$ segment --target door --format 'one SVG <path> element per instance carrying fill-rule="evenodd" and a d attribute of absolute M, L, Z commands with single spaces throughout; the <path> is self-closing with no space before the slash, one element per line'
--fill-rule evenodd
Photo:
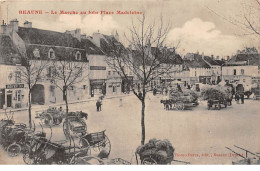
<path fill-rule="evenodd" d="M 12 105 L 12 94 L 7 94 L 7 107 L 11 107 Z"/>
<path fill-rule="evenodd" d="M 4 104 L 5 104 L 5 89 L 1 89 L 0 94 L 0 109 L 2 109 Z"/>
<path fill-rule="evenodd" d="M 44 86 L 39 84 L 37 84 L 33 86 L 32 91 L 32 96 L 31 98 L 32 104 L 37 104 L 44 105 L 45 101 L 45 99 Z"/>

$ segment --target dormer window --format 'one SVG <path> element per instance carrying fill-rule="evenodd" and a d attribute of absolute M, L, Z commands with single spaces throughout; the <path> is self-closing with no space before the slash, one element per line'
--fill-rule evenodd
<path fill-rule="evenodd" d="M 55 54 L 53 49 L 50 49 L 48 55 L 49 58 L 51 59 L 55 59 Z"/>
<path fill-rule="evenodd" d="M 33 54 L 35 58 L 40 58 L 40 53 L 39 49 L 34 49 Z"/>
<path fill-rule="evenodd" d="M 79 61 L 81 60 L 81 54 L 78 50 L 75 56 L 75 59 Z"/>

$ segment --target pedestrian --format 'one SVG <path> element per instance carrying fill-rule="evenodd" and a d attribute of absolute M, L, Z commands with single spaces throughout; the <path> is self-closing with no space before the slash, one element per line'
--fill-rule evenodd
<path fill-rule="evenodd" d="M 238 84 L 236 88 L 236 91 L 238 95 L 241 100 L 241 104 L 244 104 L 244 88 L 243 84 Z"/>
<path fill-rule="evenodd" d="M 101 98 L 99 98 L 96 103 L 97 111 L 101 111 L 102 102 Z"/>
<path fill-rule="evenodd" d="M 120 103 L 119 107 L 122 107 L 123 106 L 122 102 L 122 98 L 121 96 L 120 100 L 119 104 Z"/>
<path fill-rule="evenodd" d="M 239 103 L 239 96 L 237 92 L 235 94 L 235 100 L 237 103 L 238 105 Z"/>

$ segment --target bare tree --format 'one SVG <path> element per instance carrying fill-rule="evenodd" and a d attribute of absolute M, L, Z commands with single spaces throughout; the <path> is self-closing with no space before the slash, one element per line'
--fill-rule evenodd
<path fill-rule="evenodd" d="M 142 131 L 141 144 L 145 144 L 145 111 L 146 103 L 145 101 L 147 93 L 149 90 L 149 83 L 153 80 L 165 74 L 170 72 L 173 65 L 173 63 L 169 62 L 175 53 L 164 47 L 167 36 L 170 29 L 170 25 L 165 25 L 163 22 L 163 18 L 161 17 L 157 26 L 153 23 L 151 24 L 147 23 L 146 15 L 144 13 L 142 17 L 137 19 L 137 24 L 134 24 L 134 21 L 129 29 L 130 37 L 125 36 L 131 48 L 126 50 L 121 43 L 115 43 L 110 46 L 111 51 L 107 59 L 108 66 L 118 73 L 123 80 L 127 80 L 127 82 L 131 82 L 128 71 L 130 70 L 136 80 L 137 79 L 141 84 L 141 91 L 137 92 L 135 89 L 131 89 L 135 95 L 140 101 L 142 105 L 141 114 L 141 127 Z"/>
<path fill-rule="evenodd" d="M 28 87 L 28 103 L 29 121 L 29 125 L 30 129 L 32 127 L 31 110 L 32 106 L 31 97 L 34 86 L 44 79 L 43 72 L 46 67 L 48 64 L 48 60 L 44 59 L 36 59 L 32 57 L 29 57 L 26 53 L 22 53 L 24 54 L 21 54 L 21 61 L 22 65 L 18 67 L 18 71 L 19 70 L 21 74 L 21 78 L 22 82 L 26 83 L 26 84 Z"/>
<path fill-rule="evenodd" d="M 88 78 L 87 71 L 88 64 L 87 60 L 83 59 L 79 61 L 77 61 L 68 57 L 69 58 L 61 58 L 56 60 L 52 60 L 52 64 L 50 70 L 50 76 L 53 83 L 54 84 L 63 92 L 63 100 L 65 101 L 66 109 L 66 116 L 65 120 L 67 128 L 69 128 L 68 125 L 68 114 L 69 110 L 68 99 L 68 95 L 67 93 L 70 88 L 76 87 L 76 85 L 87 80 Z"/>
<path fill-rule="evenodd" d="M 209 11 L 220 17 L 226 21 L 228 21 L 228 22 L 242 30 L 244 34 L 242 35 L 254 35 L 259 38 L 260 34 L 260 24 L 259 20 L 260 16 L 260 1 L 258 0 L 241 0 L 240 3 L 239 7 L 242 9 L 237 11 L 239 11 L 239 14 L 234 14 L 231 16 L 225 16 L 218 12 L 213 9 L 212 9 L 207 6 L 206 7 Z"/>

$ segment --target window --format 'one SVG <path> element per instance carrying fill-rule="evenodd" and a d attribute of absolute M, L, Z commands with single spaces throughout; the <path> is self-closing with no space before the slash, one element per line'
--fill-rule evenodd
<path fill-rule="evenodd" d="M 116 75 L 116 71 L 113 71 L 113 75 Z"/>
<path fill-rule="evenodd" d="M 36 58 L 40 58 L 40 53 L 39 49 L 35 49 L 33 52 L 34 57 Z"/>
<path fill-rule="evenodd" d="M 17 83 L 21 83 L 21 72 L 20 71 L 16 71 L 15 74 L 15 82 Z"/>
<path fill-rule="evenodd" d="M 108 71 L 108 75 L 111 75 L 111 71 Z"/>
<path fill-rule="evenodd" d="M 113 86 L 113 92 L 116 92 L 116 86 Z"/>
<path fill-rule="evenodd" d="M 236 69 L 233 70 L 233 75 L 236 75 Z"/>
<path fill-rule="evenodd" d="M 80 61 L 81 59 L 81 53 L 78 51 L 77 50 L 75 57 L 76 60 Z"/>
<path fill-rule="evenodd" d="M 16 90 L 15 93 L 15 97 L 16 101 L 21 101 L 21 90 Z"/>
<path fill-rule="evenodd" d="M 241 75 L 244 75 L 244 69 L 241 69 Z"/>
<path fill-rule="evenodd" d="M 197 75 L 196 70 L 195 72 L 195 78 Z"/>
<path fill-rule="evenodd" d="M 53 49 L 50 49 L 49 52 L 48 57 L 51 59 L 55 59 L 55 54 Z"/>
<path fill-rule="evenodd" d="M 53 75 L 55 72 L 55 68 L 52 66 L 51 65 L 48 69 L 47 73 L 47 77 L 53 77 Z"/>

